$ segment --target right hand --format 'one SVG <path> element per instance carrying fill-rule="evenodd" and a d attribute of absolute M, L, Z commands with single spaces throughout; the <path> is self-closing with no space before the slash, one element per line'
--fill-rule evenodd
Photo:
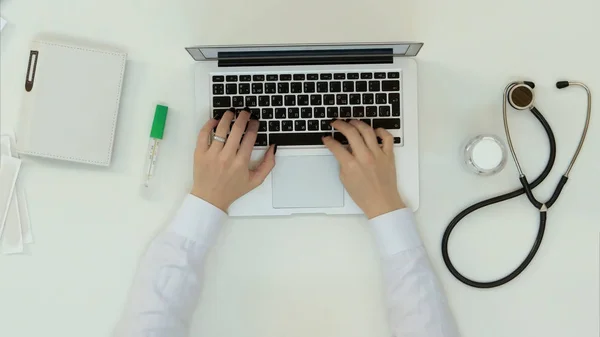
<path fill-rule="evenodd" d="M 382 128 L 375 130 L 362 121 L 354 120 L 347 122 L 337 120 L 330 124 L 347 138 L 352 152 L 347 149 L 331 137 L 323 137 L 323 144 L 334 154 L 340 165 L 340 178 L 347 191 L 354 201 L 363 211 L 369 219 L 405 207 L 397 187 L 395 160 L 393 151 L 394 141 L 393 136 L 386 130 Z M 382 139 L 383 147 L 378 144 L 377 137 Z"/>

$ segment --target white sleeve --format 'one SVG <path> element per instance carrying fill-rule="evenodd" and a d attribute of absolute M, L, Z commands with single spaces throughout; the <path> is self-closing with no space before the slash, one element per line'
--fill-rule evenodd
<path fill-rule="evenodd" d="M 207 252 L 216 240 L 222 223 L 228 217 L 225 213 L 214 206 L 192 195 L 188 195 L 167 229 L 154 240 L 142 258 L 130 292 L 128 304 L 115 331 L 114 337 L 187 337 L 189 325 L 201 291 L 203 267 Z"/>
<path fill-rule="evenodd" d="M 400 209 L 369 220 L 381 255 L 386 289 L 386 300 L 388 307 L 390 324 L 394 337 L 459 337 L 458 331 L 453 318 L 449 310 L 446 298 L 434 272 L 430 265 L 427 254 L 417 231 L 413 214 L 409 209 Z"/>

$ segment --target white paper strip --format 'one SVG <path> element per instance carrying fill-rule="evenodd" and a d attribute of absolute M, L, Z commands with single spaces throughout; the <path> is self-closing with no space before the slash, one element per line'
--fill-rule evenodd
<path fill-rule="evenodd" d="M 0 248 L 2 254 L 18 254 L 23 252 L 24 245 L 20 221 L 18 203 L 17 198 L 12 197 L 5 223 L 4 229 L 1 237 Z"/>
<path fill-rule="evenodd" d="M 16 183 L 21 164 L 21 160 L 9 156 L 1 155 L 0 158 L 0 236 L 2 235 L 13 197 Z M 16 208 L 18 214 L 18 207 L 17 209 Z"/>

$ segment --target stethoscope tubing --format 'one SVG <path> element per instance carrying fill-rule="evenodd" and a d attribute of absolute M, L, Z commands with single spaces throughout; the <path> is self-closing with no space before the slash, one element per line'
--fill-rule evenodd
<path fill-rule="evenodd" d="M 562 81 L 557 83 L 557 88 L 562 89 L 569 86 L 579 86 L 586 90 L 587 96 L 587 111 L 585 124 L 576 150 L 565 173 L 560 180 L 550 199 L 545 203 L 539 202 L 531 191 L 544 181 L 551 171 L 556 160 L 556 141 L 552 130 L 549 124 L 537 108 L 531 103 L 529 109 L 543 127 L 547 135 L 550 147 L 550 152 L 547 163 L 543 171 L 532 183 L 528 183 L 527 179 L 523 172 L 514 148 L 508 124 L 507 111 L 507 103 L 510 91 L 515 85 L 526 84 L 533 90 L 534 84 L 530 82 L 512 82 L 505 87 L 503 102 L 503 119 L 505 131 L 509 148 L 519 175 L 522 188 L 514 191 L 476 203 L 459 213 L 450 223 L 445 230 L 442 240 L 442 254 L 445 265 L 454 277 L 464 284 L 477 288 L 493 288 L 506 284 L 520 275 L 532 261 L 540 247 L 545 233 L 547 217 L 547 211 L 557 200 L 581 151 L 586 138 L 591 118 L 591 91 L 586 85 L 580 82 L 570 82 Z M 495 281 L 486 282 L 474 281 L 464 276 L 454 267 L 449 256 L 448 247 L 450 235 L 459 222 L 469 214 L 481 208 L 517 197 L 525 193 L 530 201 L 539 211 L 540 221 L 536 238 L 529 253 L 520 265 L 513 271 L 502 278 Z"/>

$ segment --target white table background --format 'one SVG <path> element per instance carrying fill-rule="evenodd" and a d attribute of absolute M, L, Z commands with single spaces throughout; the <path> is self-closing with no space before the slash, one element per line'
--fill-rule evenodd
<path fill-rule="evenodd" d="M 560 78 L 587 82 L 600 100 L 600 2 L 596 0 L 550 1 L 546 0 L 366 1 L 354 0 L 256 1 L 62 0 L 2 0 L 1 15 L 10 22 L 1 35 L 1 131 L 11 130 L 17 121 L 28 54 L 28 44 L 36 34 L 51 32 L 112 44 L 130 53 L 112 167 L 104 169 L 26 158 L 21 178 L 27 191 L 36 242 L 24 256 L 0 256 L 0 336 L 108 336 L 121 311 L 139 257 L 153 236 L 164 226 L 179 203 L 191 179 L 191 158 L 196 132 L 207 112 L 193 112 L 193 63 L 183 47 L 200 44 L 226 44 L 418 40 L 426 43 L 419 57 L 421 180 L 421 207 L 417 215 L 420 230 L 464 337 L 599 336 L 599 251 L 600 126 L 594 119 L 587 143 L 559 202 L 550 211 L 546 238 L 533 264 L 512 284 L 493 290 L 476 290 L 460 284 L 445 270 L 440 253 L 440 240 L 446 225 L 460 209 L 481 198 L 519 186 L 513 163 L 500 174 L 486 179 L 474 176 L 461 168 L 458 154 L 461 145 L 468 137 L 485 131 L 502 135 L 501 120 L 502 90 L 508 81 L 524 77 L 537 81 L 538 105 L 553 126 L 559 143 L 556 169 L 536 195 L 549 196 L 575 148 L 584 119 L 584 92 L 576 88 L 558 92 L 553 83 Z M 194 336 L 388 337 L 377 253 L 363 218 L 312 216 L 229 220 L 208 263 L 205 287 L 193 326 Z M 500 277 L 516 266 L 529 250 L 537 228 L 538 215 L 524 197 L 480 212 L 467 219 L 455 232 L 451 246 L 452 259 L 464 274 L 483 280 Z M 144 198 L 139 189 L 154 105 L 162 101 L 170 106 L 170 112 L 155 194 Z M 539 125 L 526 113 L 511 113 L 518 150 L 530 179 L 540 172 L 547 157 L 547 144 Z"/>

